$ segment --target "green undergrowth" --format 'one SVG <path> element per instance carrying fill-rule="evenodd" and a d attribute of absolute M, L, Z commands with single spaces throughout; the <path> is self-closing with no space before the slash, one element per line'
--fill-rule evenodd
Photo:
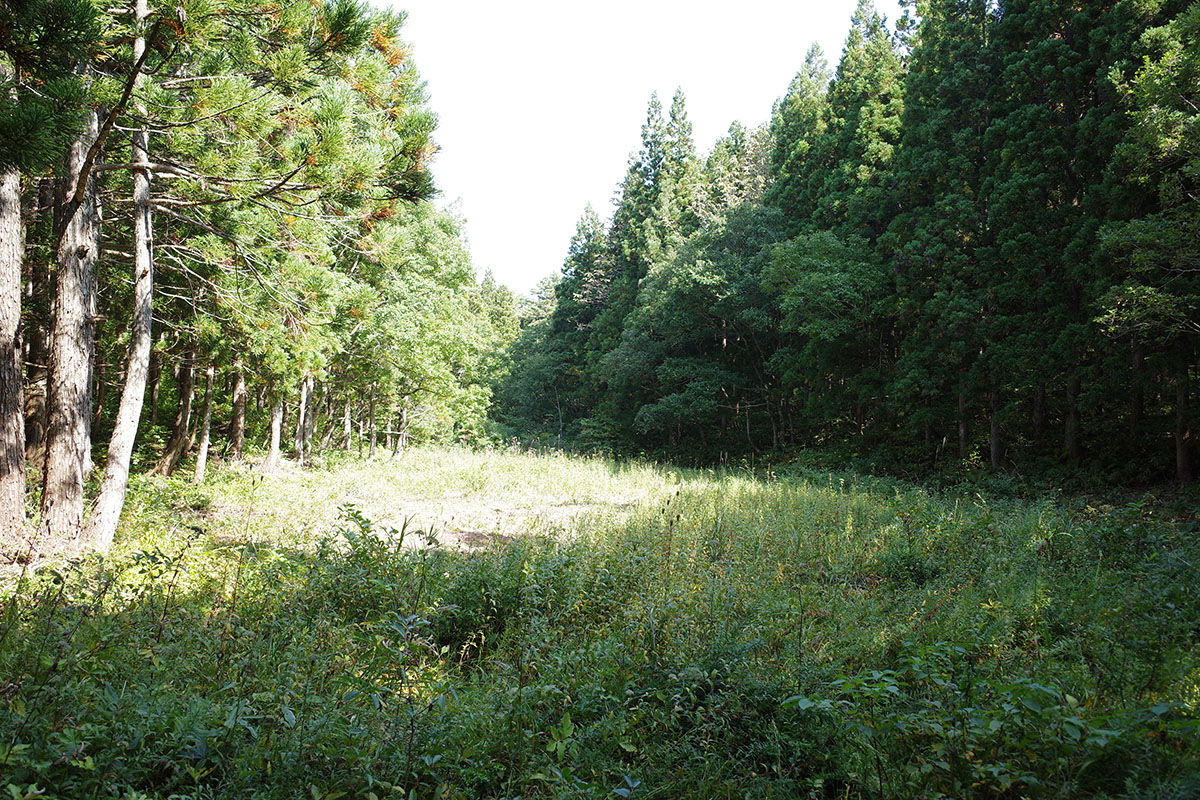
<path fill-rule="evenodd" d="M 1115 507 L 1060 501 L 993 501 L 838 475 L 779 478 L 670 469 L 559 456 L 424 450 L 395 463 L 347 462 L 266 479 L 224 469 L 204 486 L 150 479 L 137 486 L 118 545 L 110 555 L 30 570 L 5 585 L 0 620 L 0 788 L 15 798 L 346 798 L 1189 797 L 1200 790 L 1200 534 L 1194 521 L 1154 498 Z M 448 547 L 443 532 L 387 506 L 394 498 L 439 497 L 466 505 L 594 503 L 578 516 L 497 533 L 479 550 Z M 379 507 L 323 508 L 349 488 L 373 496 Z"/>

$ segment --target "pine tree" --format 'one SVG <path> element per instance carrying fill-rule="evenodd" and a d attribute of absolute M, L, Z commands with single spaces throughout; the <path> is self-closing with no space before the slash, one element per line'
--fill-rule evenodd
<path fill-rule="evenodd" d="M 1010 0 L 994 27 L 993 42 L 1004 63 L 992 102 L 992 121 L 986 142 L 995 155 L 990 184 L 989 226 L 996 241 L 996 268 L 1003 276 L 994 289 L 1011 329 L 1020 333 L 1002 366 L 1027 413 L 1029 436 L 1039 443 L 1048 441 L 1049 422 L 1056 416 L 1061 424 L 1061 456 L 1073 464 L 1084 459 L 1086 407 L 1102 415 L 1099 399 L 1116 395 L 1120 384 L 1104 385 L 1102 374 L 1117 375 L 1117 370 L 1100 370 L 1101 364 L 1117 355 L 1095 334 L 1092 305 L 1107 283 L 1097 235 L 1101 223 L 1112 214 L 1122 214 L 1123 194 L 1103 180 L 1113 152 L 1128 123 L 1119 95 L 1107 75 L 1127 58 L 1144 22 L 1132 3 L 1117 2 L 1090 3 L 1075 9 L 1045 0 Z"/>
<path fill-rule="evenodd" d="M 21 205 L 21 170 L 36 173 L 60 156 L 77 134 L 82 119 L 83 87 L 71 69 L 99 35 L 96 11 L 84 0 L 13 0 L 0 7 L 0 510 L 0 547 L 7 549 L 23 547 L 25 539 L 25 441 L 21 324 L 21 280 L 25 247 L 25 226 Z"/>
<path fill-rule="evenodd" d="M 817 228 L 873 239 L 881 233 L 888 222 L 890 166 L 900 134 L 900 120 L 903 107 L 903 67 L 895 40 L 869 0 L 859 0 L 847 41 L 828 92 L 823 132 L 814 140 L 808 194 L 817 204 L 811 219 Z"/>
<path fill-rule="evenodd" d="M 1006 338 L 996 325 L 995 276 L 989 270 L 991 240 L 985 184 L 989 176 L 991 150 L 984 141 L 991 117 L 991 92 L 997 69 L 989 38 L 995 15 L 987 0 L 933 0 L 925 5 L 908 68 L 902 138 L 894 176 L 899 211 L 880 244 L 896 266 L 897 312 L 904 339 L 891 393 L 895 411 L 922 430 L 929 447 L 951 434 L 946 424 L 955 419 L 959 459 L 966 459 L 971 444 L 970 425 L 983 395 L 998 398 L 1002 369 L 989 361 L 992 346 Z M 993 467 L 1000 467 L 999 419 L 993 410 L 989 452 Z"/>
<path fill-rule="evenodd" d="M 1129 337 L 1144 361 L 1147 348 L 1157 351 L 1175 385 L 1174 406 L 1175 477 L 1183 483 L 1195 479 L 1191 373 L 1200 343 L 1200 322 L 1195 311 L 1200 304 L 1200 285 L 1194 265 L 1200 264 L 1200 66 L 1200 3 L 1193 3 L 1173 16 L 1170 5 L 1163 9 L 1163 19 L 1142 34 L 1138 47 L 1145 59 L 1126 84 L 1122 75 L 1115 76 L 1133 104 L 1133 123 L 1115 152 L 1110 172 L 1123 185 L 1137 185 L 1143 212 L 1130 221 L 1111 221 L 1102 232 L 1102 245 L 1118 264 L 1115 284 L 1100 299 L 1102 311 L 1099 321 L 1109 335 Z M 1141 407 L 1139 387 L 1135 387 L 1131 415 Z M 1141 420 L 1135 415 L 1132 421 L 1135 436 Z"/>
<path fill-rule="evenodd" d="M 794 234 L 809 224 L 817 206 L 817 197 L 811 193 L 810 174 L 817 166 L 813 146 L 825 134 L 828 86 L 832 77 L 820 47 L 814 43 L 806 53 L 804 65 L 793 79 L 786 94 L 776 105 L 772 114 L 771 131 L 774 138 L 771 162 L 773 182 L 766 194 L 766 201 L 782 210 L 788 222 L 790 233 Z"/>

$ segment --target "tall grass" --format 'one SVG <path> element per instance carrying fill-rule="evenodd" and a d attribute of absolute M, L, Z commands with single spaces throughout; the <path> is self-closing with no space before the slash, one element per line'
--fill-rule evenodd
<path fill-rule="evenodd" d="M 109 556 L 29 571 L 6 584 L 0 616 L 0 785 L 14 797 L 997 797 L 1184 796 L 1199 789 L 1200 548 L 1194 519 L 1153 498 L 1114 508 L 1058 499 L 996 501 L 851 476 L 692 471 L 544 454 L 417 449 L 398 462 L 344 462 L 264 480 L 226 469 L 203 487 L 150 479 L 137 486 L 118 549 Z"/>

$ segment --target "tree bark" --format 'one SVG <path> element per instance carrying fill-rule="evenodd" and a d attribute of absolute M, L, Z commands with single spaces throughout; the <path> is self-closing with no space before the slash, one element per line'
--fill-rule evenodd
<path fill-rule="evenodd" d="M 1182 484 L 1191 483 L 1194 479 L 1194 474 L 1191 455 L 1191 436 L 1189 416 L 1190 385 L 1188 360 L 1181 357 L 1176 376 L 1175 433 L 1176 468 L 1177 478 Z"/>
<path fill-rule="evenodd" d="M 284 410 L 284 404 L 282 396 L 275 396 L 272 403 L 271 412 L 270 441 L 267 455 L 262 466 L 263 473 L 268 474 L 272 473 L 279 463 Z"/>
<path fill-rule="evenodd" d="M 97 136 L 99 124 L 96 112 L 87 113 L 83 132 L 70 149 L 55 205 L 62 209 L 56 220 L 57 268 L 55 310 L 49 361 L 48 392 L 48 420 L 43 478 L 42 529 L 46 546 L 56 547 L 75 542 L 82 532 L 83 492 L 86 465 L 90 462 L 91 380 L 95 317 L 95 290 L 94 267 L 99 251 L 101 216 L 94 173 L 87 177 L 79 203 L 72 199 L 90 149 Z"/>
<path fill-rule="evenodd" d="M 21 306 L 21 282 L 24 248 L 24 229 L 20 199 L 20 175 L 16 169 L 0 170 L 0 547 L 6 552 L 25 543 L 25 486 L 26 480 L 22 350 L 20 336 Z"/>
<path fill-rule="evenodd" d="M 202 483 L 204 479 L 210 443 L 210 439 L 215 373 L 215 368 L 211 363 L 206 369 L 206 389 L 203 403 L 202 418 L 200 429 L 199 447 L 193 480 L 194 483 Z"/>
<path fill-rule="evenodd" d="M 1080 380 L 1078 376 L 1073 376 L 1068 380 L 1067 389 L 1067 410 L 1064 428 L 1064 452 L 1068 461 L 1073 464 L 1079 464 L 1082 460 L 1082 449 L 1080 433 L 1081 426 L 1078 405 L 1078 398 L 1080 390 Z"/>
<path fill-rule="evenodd" d="M 958 458 L 960 462 L 965 461 L 968 455 L 969 443 L 969 431 L 967 417 L 967 408 L 965 391 L 960 389 L 958 395 Z"/>
<path fill-rule="evenodd" d="M 1144 348 L 1141 342 L 1135 340 L 1131 346 L 1131 385 L 1129 401 L 1130 410 L 1129 417 L 1128 441 L 1130 452 L 1136 454 L 1140 444 L 1140 433 L 1144 411 L 1144 394 L 1143 385 L 1144 359 Z"/>
<path fill-rule="evenodd" d="M 152 347 L 150 355 L 150 377 L 151 391 L 150 395 L 151 407 L 151 414 L 149 426 L 152 431 L 158 424 L 159 405 L 160 399 L 162 371 L 162 359 L 160 353 Z"/>
<path fill-rule="evenodd" d="M 377 433 L 375 411 L 376 400 L 375 395 L 375 388 L 373 384 L 369 404 L 369 430 L 370 442 L 368 455 L 368 459 L 374 459 L 377 443 Z"/>
<path fill-rule="evenodd" d="M 93 397 L 92 422 L 93 427 L 99 424 L 103 410 L 103 406 L 106 400 L 106 370 L 103 361 L 96 360 L 93 366 L 93 386 L 92 393 Z"/>
<path fill-rule="evenodd" d="M 351 400 L 345 402 L 343 417 L 343 434 L 341 444 L 341 449 L 345 451 L 349 451 L 351 446 L 352 432 Z"/>
<path fill-rule="evenodd" d="M 153 237 L 150 201 L 150 173 L 147 168 L 133 172 L 134 228 L 134 308 L 125 379 L 116 420 L 108 447 L 105 471 L 95 508 L 87 526 L 86 538 L 90 547 L 103 551 L 112 544 L 127 491 L 131 457 L 141 417 L 150 369 L 152 339 L 153 255 Z M 147 132 L 143 130 L 132 133 L 134 163 L 147 162 Z M 138 0 L 139 19 L 144 18 L 146 5 L 145 0 Z M 145 47 L 140 37 L 134 47 L 135 58 L 140 56 L 139 46 Z"/>
<path fill-rule="evenodd" d="M 303 446 L 305 462 L 311 461 L 313 442 L 318 405 L 316 401 L 316 389 L 314 377 L 310 375 L 307 379 L 309 400 L 307 410 L 303 420 Z"/>
<path fill-rule="evenodd" d="M 1044 443 L 1047 425 L 1046 400 L 1046 385 L 1039 383 L 1034 392 L 1032 415 L 1033 436 L 1036 445 L 1039 449 Z"/>
<path fill-rule="evenodd" d="M 300 390 L 294 437 L 294 452 L 299 464 L 303 467 L 305 460 L 305 437 L 309 399 L 311 388 L 311 378 L 307 375 L 300 383 Z"/>
<path fill-rule="evenodd" d="M 238 362 L 235 366 L 235 382 L 232 399 L 232 411 L 228 436 L 231 447 L 233 460 L 238 461 L 242 459 L 244 444 L 246 412 L 248 396 L 242 362 Z"/>
<path fill-rule="evenodd" d="M 172 474 L 187 453 L 190 441 L 189 432 L 193 400 L 194 382 L 194 367 L 195 351 L 188 350 L 178 370 L 179 400 L 172 435 L 161 457 L 154 470 L 155 473 L 166 476 Z"/>
<path fill-rule="evenodd" d="M 999 390 L 993 386 L 989 391 L 989 448 L 990 464 L 993 471 L 1002 469 L 1003 454 L 1000 421 L 999 419 L 1001 402 Z"/>
<path fill-rule="evenodd" d="M 25 431 L 26 461 L 40 463 L 44 454 L 45 434 L 47 423 L 48 327 L 53 295 L 50 265 L 47 259 L 37 258 L 29 266 L 29 277 L 25 291 L 26 305 L 24 312 L 24 342 L 26 349 Z M 36 215 L 45 216 L 54 207 L 54 182 L 46 177 L 39 181 Z"/>

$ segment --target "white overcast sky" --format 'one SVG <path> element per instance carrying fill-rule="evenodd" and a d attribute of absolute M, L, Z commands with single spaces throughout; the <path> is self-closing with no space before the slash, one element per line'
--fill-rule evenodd
<path fill-rule="evenodd" d="M 604 2 L 511 0 L 392 0 L 395 7 L 409 12 L 404 32 L 440 120 L 435 137 L 441 148 L 433 167 L 443 206 L 454 204 L 467 221 L 467 234 L 476 271 L 492 270 L 498 281 L 523 294 L 544 277 L 560 270 L 577 220 L 589 201 L 604 220 L 611 217 L 614 192 L 625 171 L 629 154 L 637 149 L 650 95 L 656 91 L 666 108 L 677 86 L 683 88 L 697 146 L 704 154 L 735 120 L 752 127 L 768 120 L 773 102 L 784 93 L 812 41 L 820 43 L 833 69 L 840 55 L 856 0 L 729 1 L 608 0 Z M 893 24 L 899 13 L 897 0 L 877 0 L 877 7 Z"/>

